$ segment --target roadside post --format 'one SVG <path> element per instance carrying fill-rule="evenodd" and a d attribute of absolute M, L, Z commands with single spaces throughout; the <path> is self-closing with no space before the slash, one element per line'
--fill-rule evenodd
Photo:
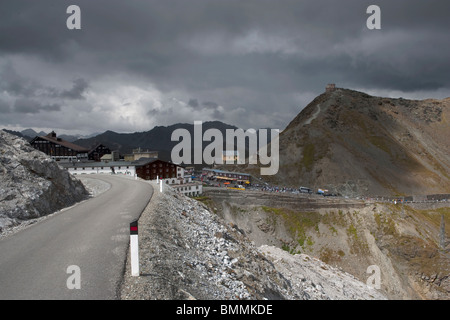
<path fill-rule="evenodd" d="M 161 179 L 160 181 L 160 191 L 162 194 L 163 190 L 163 184 Z"/>
<path fill-rule="evenodd" d="M 139 271 L 139 258 L 138 237 L 138 224 L 137 220 L 130 223 L 130 245 L 131 267 L 131 275 L 134 276 L 139 276 L 140 272 Z"/>

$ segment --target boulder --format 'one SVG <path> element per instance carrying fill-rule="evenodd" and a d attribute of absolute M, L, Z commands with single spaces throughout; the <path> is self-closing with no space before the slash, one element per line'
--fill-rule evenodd
<path fill-rule="evenodd" d="M 18 225 L 22 221 L 44 216 L 72 205 L 87 198 L 89 194 L 82 183 L 71 175 L 47 155 L 35 149 L 25 140 L 0 130 L 0 232 L 7 227 Z"/>

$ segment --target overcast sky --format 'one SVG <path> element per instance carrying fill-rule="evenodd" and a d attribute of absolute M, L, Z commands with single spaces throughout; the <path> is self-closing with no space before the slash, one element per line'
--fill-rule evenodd
<path fill-rule="evenodd" d="M 147 131 L 158 125 L 168 125 L 180 122 L 219 120 L 246 129 L 268 127 L 282 129 L 312 100 L 323 92 L 327 82 L 376 95 L 419 99 L 450 97 L 450 0 L 412 0 L 405 1 L 325 0 L 290 1 L 240 0 L 154 0 L 85 0 L 0 0 L 0 127 L 18 130 L 26 128 L 63 133 L 89 133 L 110 130 L 121 132 Z M 381 9 L 381 30 L 370 30 L 366 27 L 367 7 L 376 3 Z M 68 30 L 66 8 L 73 3 L 81 8 L 81 30 Z"/>

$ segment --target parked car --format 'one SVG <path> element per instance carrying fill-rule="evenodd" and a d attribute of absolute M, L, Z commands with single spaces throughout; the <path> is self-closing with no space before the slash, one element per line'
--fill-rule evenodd
<path fill-rule="evenodd" d="M 300 187 L 299 190 L 301 193 L 311 193 L 313 192 L 310 188 L 304 187 Z"/>

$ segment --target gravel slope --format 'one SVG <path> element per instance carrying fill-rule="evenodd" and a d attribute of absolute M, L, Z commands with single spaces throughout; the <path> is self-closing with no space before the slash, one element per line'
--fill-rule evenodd
<path fill-rule="evenodd" d="M 385 297 L 350 275 L 304 255 L 294 256 L 273 247 L 264 246 L 258 249 L 236 225 L 226 223 L 216 215 L 208 211 L 204 205 L 197 201 L 176 193 L 169 187 L 165 187 L 164 193 L 159 193 L 159 187 L 152 183 L 156 191 L 150 203 L 139 219 L 140 277 L 131 277 L 129 257 L 121 289 L 121 299 L 127 300 L 142 299 L 199 299 L 203 300 L 220 299 L 285 299 L 294 300 L 347 299 L 385 299 Z"/>

